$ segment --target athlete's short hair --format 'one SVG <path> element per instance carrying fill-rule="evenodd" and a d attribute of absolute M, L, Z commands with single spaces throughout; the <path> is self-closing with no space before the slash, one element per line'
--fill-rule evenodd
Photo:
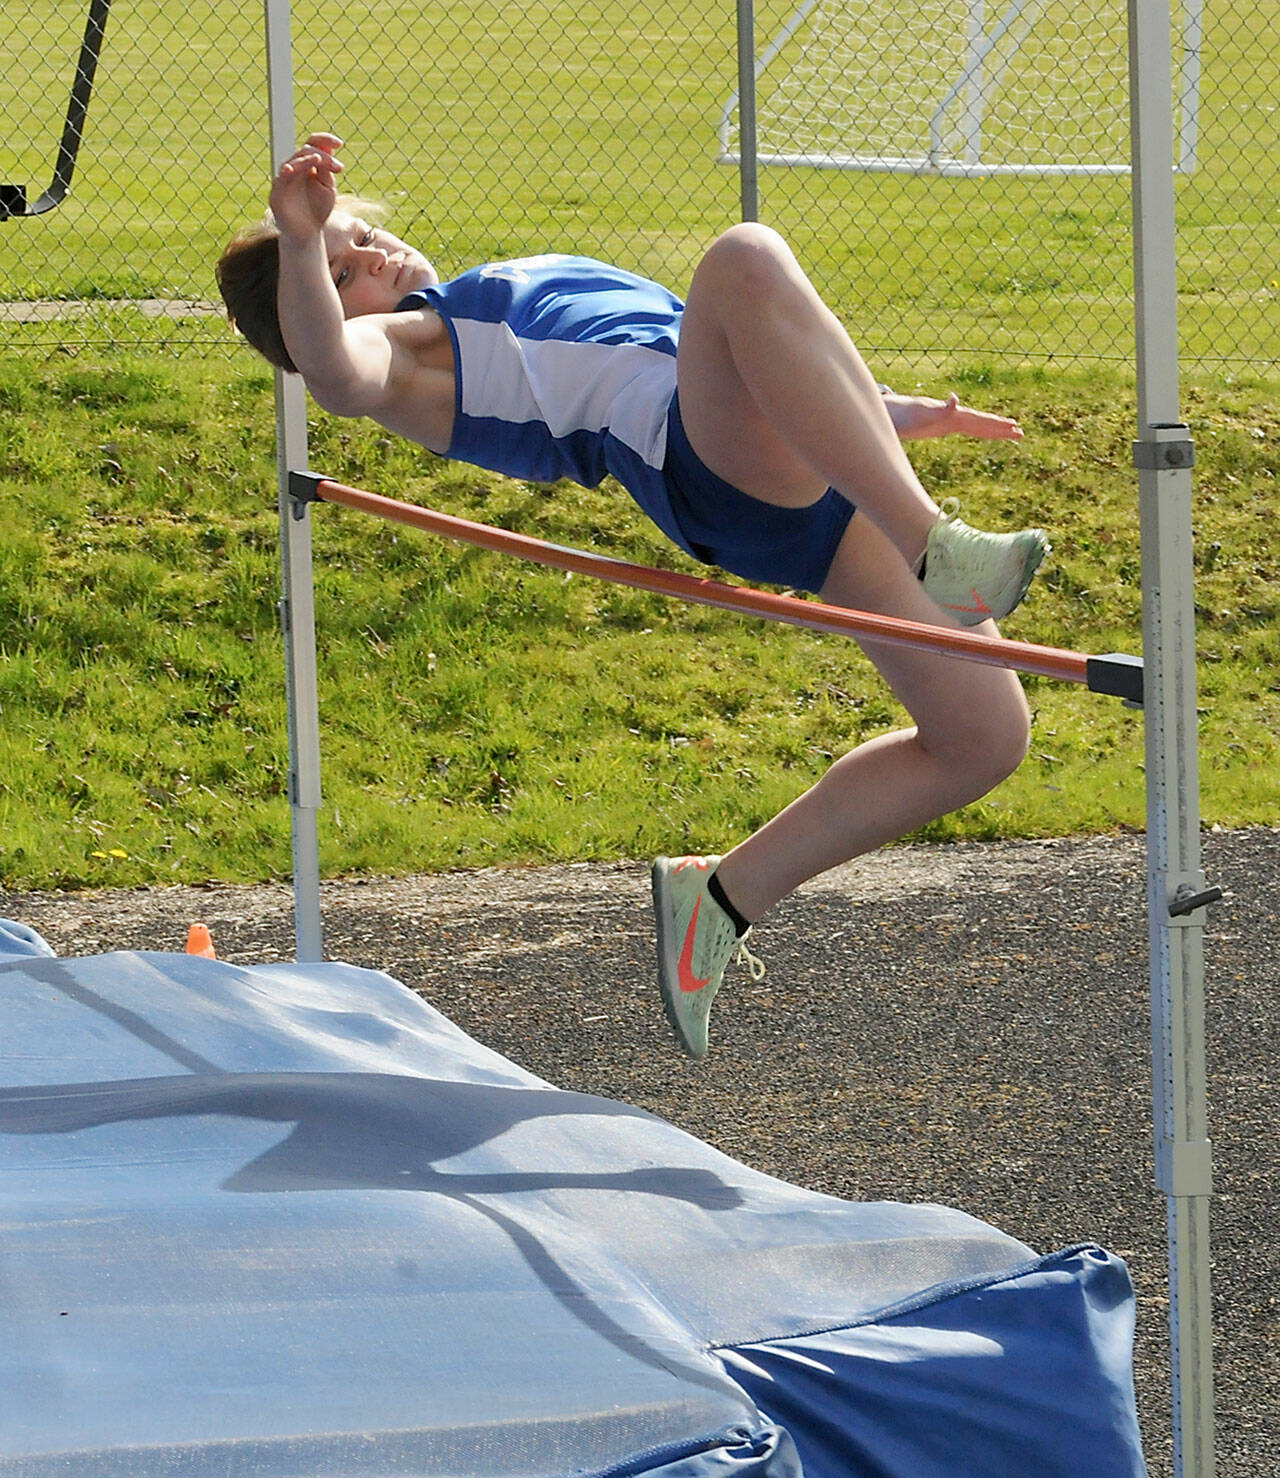
<path fill-rule="evenodd" d="M 286 347 L 280 327 L 277 303 L 279 275 L 279 231 L 269 217 L 228 242 L 215 267 L 218 286 L 231 324 L 269 363 L 296 374 L 296 367 Z"/>
<path fill-rule="evenodd" d="M 270 212 L 262 220 L 233 238 L 224 249 L 215 267 L 216 280 L 231 324 L 272 365 L 297 373 L 280 329 L 277 300 L 279 277 L 279 230 Z M 337 196 L 334 211 L 380 221 L 387 212 L 379 203 L 351 195 Z"/>

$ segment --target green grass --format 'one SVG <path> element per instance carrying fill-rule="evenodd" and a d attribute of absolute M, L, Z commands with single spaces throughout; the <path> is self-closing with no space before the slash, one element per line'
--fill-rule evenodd
<path fill-rule="evenodd" d="M 201 361 L 85 352 L 0 366 L 0 885 L 13 888 L 279 877 L 290 865 L 270 379 L 245 354 Z M 644 856 L 661 849 L 723 847 L 772 813 L 858 740 L 902 721 L 872 669 L 851 644 L 514 563 L 330 507 L 314 514 L 324 761 L 323 868 L 332 873 Z M 974 519 L 1000 525 L 1043 520 L 1055 538 L 1054 556 L 1009 634 L 1090 651 L 1139 650 L 1140 594 L 1131 386 L 1120 373 L 1059 374 L 964 364 L 929 388 L 957 383 L 970 401 L 1017 412 L 1029 433 L 1020 447 L 920 443 L 916 461 L 936 495 L 958 494 Z M 1274 517 L 1280 438 L 1275 379 L 1200 379 L 1184 396 L 1197 445 L 1196 508 L 1204 819 L 1225 825 L 1277 821 L 1280 641 L 1273 574 L 1280 552 Z M 1142 720 L 1120 704 L 1044 680 L 1026 679 L 1035 717 L 1032 754 L 1016 775 L 984 801 L 927 829 L 929 838 L 1045 836 L 1143 825 Z M 312 464 L 331 475 L 469 516 L 650 563 L 693 569 L 653 532 L 618 489 L 537 488 L 452 466 L 366 425 L 320 418 L 312 426 Z"/>
<path fill-rule="evenodd" d="M 260 9 L 217 0 L 178 7 L 142 0 L 111 15 L 74 187 L 56 212 L 0 224 L 0 302 L 63 299 L 84 311 L 49 323 L 4 322 L 0 386 L 0 884 L 45 886 L 274 876 L 290 867 L 270 384 L 214 317 L 153 322 L 118 298 L 213 298 L 212 262 L 229 233 L 261 210 L 269 171 Z M 657 848 L 722 846 L 774 811 L 859 738 L 899 722 L 870 668 L 850 645 L 548 574 L 324 508 L 315 515 L 325 744 L 324 867 L 335 872 L 647 854 Z M 1140 601 L 1132 440 L 1129 182 L 1103 178 L 947 180 L 801 170 L 762 172 L 762 217 L 783 230 L 885 378 L 1016 410 L 1030 433 L 1019 449 L 927 445 L 916 453 L 928 483 L 992 524 L 1045 523 L 1056 553 L 1013 635 L 1095 651 L 1137 650 Z M 736 172 L 714 162 L 716 119 L 736 80 L 732 8 L 590 0 L 343 6 L 323 0 L 293 17 L 297 125 L 335 125 L 350 139 L 351 187 L 388 200 L 395 225 L 451 272 L 489 256 L 556 248 L 608 256 L 683 288 L 704 245 L 739 213 Z M 1276 820 L 1277 659 L 1273 594 L 1280 218 L 1280 0 L 1260 0 L 1206 16 L 1199 168 L 1179 181 L 1179 319 L 1195 436 L 1205 817 L 1223 824 Z M 1141 720 L 1072 688 L 1028 680 L 1036 721 L 1032 755 L 1010 783 L 930 836 L 1044 835 L 1142 825 Z M 316 423 L 312 463 L 332 474 L 562 541 L 685 568 L 618 491 L 538 490 L 450 467 L 366 427 Z M 84 13 L 39 0 L 2 21 L 0 177 L 38 191 L 48 180 Z M 761 0 L 762 43 L 792 9 L 792 0 Z"/>
<path fill-rule="evenodd" d="M 352 187 L 388 199 L 396 227 L 452 272 L 488 257 L 556 248 L 612 257 L 682 289 L 706 242 L 738 216 L 737 172 L 715 162 L 719 112 L 736 85 L 733 8 L 649 0 L 640 8 L 609 0 L 477 0 L 473 5 L 349 6 L 319 0 L 293 17 L 298 129 L 329 123 L 348 137 Z M 1097 177 L 949 179 L 766 168 L 761 175 L 762 218 L 781 228 L 860 342 L 880 356 L 941 371 L 969 356 L 1012 365 L 1132 359 L 1129 181 Z M 0 223 L 0 300 L 167 296 L 213 298 L 212 261 L 230 233 L 262 211 L 269 172 L 260 8 L 210 0 L 179 6 L 141 0 L 111 14 L 72 195 L 57 210 L 35 219 Z M 1183 356 L 1212 365 L 1276 361 L 1280 234 L 1280 114 L 1272 105 L 1280 75 L 1280 0 L 1238 1 L 1205 14 L 1199 167 L 1178 180 Z M 79 9 L 40 0 L 0 21 L 6 64 L 0 83 L 0 175 L 35 190 L 48 180 L 83 17 Z M 103 312 L 79 323 L 3 330 L 12 345 L 117 342 L 152 348 L 146 328 Z M 190 319 L 168 331 L 170 350 L 226 342 L 216 322 Z M 764 0 L 757 21 L 761 48 L 793 7 L 792 0 Z M 1073 91 L 1097 69 L 1066 67 L 1064 108 L 1074 116 L 1091 105 Z M 1073 10 L 1111 14 L 1109 0 L 1090 0 Z"/>

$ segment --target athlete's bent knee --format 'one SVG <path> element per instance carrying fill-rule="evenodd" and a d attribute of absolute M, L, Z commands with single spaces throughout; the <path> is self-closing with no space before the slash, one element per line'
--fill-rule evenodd
<path fill-rule="evenodd" d="M 1009 714 L 1004 721 L 994 726 L 995 732 L 990 736 L 987 747 L 987 763 L 993 778 L 988 789 L 1009 777 L 1021 764 L 1028 752 L 1030 740 L 1030 716 L 1023 702 L 1016 712 Z"/>
<path fill-rule="evenodd" d="M 966 719 L 948 728 L 937 744 L 930 744 L 928 736 L 923 736 L 926 746 L 937 752 L 942 748 L 951 773 L 962 780 L 963 788 L 970 792 L 969 799 L 977 799 L 1001 783 L 1018 768 L 1028 751 L 1030 740 L 1030 715 L 1021 686 L 1014 674 L 1007 673 L 969 707 Z"/>
<path fill-rule="evenodd" d="M 994 704 L 987 712 L 982 734 L 978 736 L 975 748 L 979 772 L 984 783 L 983 794 L 1010 776 L 1020 765 L 1028 752 L 1030 741 L 1030 714 L 1020 685 L 1011 673 L 1010 690 L 1003 703 Z"/>
<path fill-rule="evenodd" d="M 704 278 L 714 275 L 717 281 L 748 301 L 756 300 L 795 268 L 795 259 L 784 239 L 773 229 L 756 222 L 744 222 L 729 228 L 709 247 L 697 271 Z"/>

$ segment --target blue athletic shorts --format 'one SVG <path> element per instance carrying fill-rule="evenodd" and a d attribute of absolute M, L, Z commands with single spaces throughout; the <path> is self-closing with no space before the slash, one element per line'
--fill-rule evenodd
<path fill-rule="evenodd" d="M 663 473 L 671 511 L 680 535 L 675 541 L 700 560 L 748 580 L 817 593 L 824 584 L 837 548 L 855 507 L 832 488 L 814 504 L 803 508 L 778 507 L 742 492 L 709 470 L 690 446 L 679 413 L 678 396 L 673 396 L 667 422 L 667 447 Z"/>

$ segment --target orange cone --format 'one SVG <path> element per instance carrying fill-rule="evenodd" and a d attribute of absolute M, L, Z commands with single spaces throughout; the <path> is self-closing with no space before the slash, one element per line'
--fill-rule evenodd
<path fill-rule="evenodd" d="M 192 923 L 189 929 L 186 946 L 186 953 L 205 957 L 211 959 L 217 958 L 209 929 L 204 923 Z"/>

